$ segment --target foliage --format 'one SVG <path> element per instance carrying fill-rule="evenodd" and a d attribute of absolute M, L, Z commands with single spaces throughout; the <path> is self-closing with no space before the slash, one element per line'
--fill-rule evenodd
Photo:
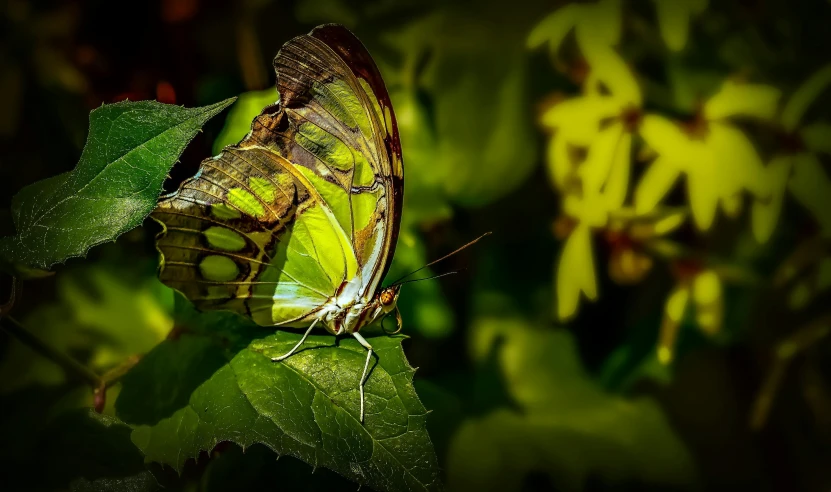
<path fill-rule="evenodd" d="M 582 490 L 735 488 L 737 482 L 764 488 L 828 490 L 831 434 L 829 376 L 831 261 L 829 66 L 829 2 L 666 0 L 504 1 L 463 2 L 362 0 L 213 2 L 128 3 L 130 16 L 99 2 L 10 2 L 0 13 L 0 156 L 0 181 L 9 211 L 0 222 L 3 269 L 21 280 L 11 315 L 40 340 L 107 379 L 107 390 L 96 394 L 71 370 L 0 331 L 0 473 L 8 490 L 257 490 L 298 483 L 307 490 L 414 489 Z M 488 239 L 420 272 L 417 277 L 459 272 L 440 280 L 404 284 L 399 302 L 407 338 L 382 336 L 379 326 L 367 327 L 367 338 L 378 351 L 367 385 L 367 420 L 358 424 L 357 380 L 366 354 L 354 341 L 313 334 L 305 350 L 279 364 L 269 361 L 299 340 L 299 332 L 261 329 L 229 313 L 201 313 L 157 280 L 156 223 L 140 225 L 160 193 L 194 174 L 200 160 L 245 137 L 255 114 L 277 100 L 269 63 L 283 42 L 324 22 L 341 22 L 358 34 L 380 66 L 399 121 L 405 166 L 405 200 L 401 232 L 387 284 L 490 230 Z M 192 109 L 129 98 L 204 107 Z M 108 125 L 121 134 L 99 138 Z M 228 105 L 228 117 L 209 119 Z"/>
<path fill-rule="evenodd" d="M 609 274 L 619 284 L 638 283 L 658 259 L 673 267 L 678 284 L 667 297 L 658 348 L 659 360 L 670 363 L 679 326 L 693 304 L 697 326 L 710 335 L 718 334 L 723 324 L 723 282 L 738 280 L 724 261 L 683 250 L 670 236 L 689 233 L 679 220 L 664 228 L 654 220 L 665 220 L 668 212 L 662 202 L 684 207 L 695 227 L 694 234 L 704 236 L 713 230 L 719 210 L 733 223 L 742 219 L 746 195 L 753 202 L 749 219 L 753 236 L 760 244 L 769 241 L 777 225 L 786 187 L 811 213 L 823 229 L 825 211 L 819 210 L 821 184 L 827 180 L 814 155 L 831 136 L 824 121 L 810 126 L 807 133 L 796 128 L 803 115 L 830 81 L 827 66 L 808 79 L 783 106 L 780 90 L 769 84 L 753 83 L 733 72 L 696 80 L 684 64 L 692 58 L 676 57 L 671 52 L 683 52 L 688 40 L 688 26 L 706 9 L 707 2 L 655 2 L 659 30 L 667 47 L 666 88 L 638 70 L 638 64 L 647 61 L 645 56 L 623 59 L 620 54 L 632 40 L 621 35 L 622 2 L 605 0 L 594 3 L 566 6 L 549 15 L 532 32 L 527 41 L 531 49 L 547 43 L 559 69 L 570 69 L 560 56 L 568 31 L 575 29 L 575 55 L 585 63 L 587 73 L 579 78 L 581 94 L 549 104 L 540 121 L 551 134 L 548 159 L 550 177 L 562 196 L 562 215 L 557 228 L 566 239 L 557 268 L 557 313 L 562 320 L 576 315 L 581 294 L 593 302 L 599 298 L 590 234 L 604 236 L 610 247 Z M 756 135 L 791 135 L 799 142 L 797 151 L 782 145 L 762 153 L 744 129 L 748 122 Z M 682 174 L 686 180 L 686 199 L 680 203 L 668 197 Z M 646 236 L 635 234 L 633 221 L 652 222 L 656 232 Z M 647 167 L 633 180 L 633 159 Z M 665 237 L 656 245 L 655 233 Z M 739 282 L 751 275 L 738 273 Z M 804 137 L 826 132 L 823 137 Z"/>
<path fill-rule="evenodd" d="M 234 101 L 229 99 L 203 108 L 191 109 L 160 104 L 153 101 L 124 102 L 103 106 L 90 113 L 90 129 L 87 144 L 77 166 L 73 171 L 44 180 L 26 187 L 15 196 L 12 203 L 12 210 L 18 234 L 1 242 L 0 251 L 7 262 L 46 269 L 71 257 L 84 255 L 90 247 L 113 240 L 121 234 L 138 226 L 155 207 L 165 177 L 188 143 L 208 120 Z"/>
<path fill-rule="evenodd" d="M 499 408 L 483 416 L 467 420 L 460 426 L 451 444 L 448 460 L 448 487 L 461 490 L 474 486 L 479 490 L 518 490 L 529 471 L 547 470 L 551 484 L 558 490 L 578 490 L 584 488 L 589 476 L 600 477 L 612 485 L 638 477 L 651 482 L 680 485 L 694 481 L 694 467 L 688 452 L 670 427 L 659 407 L 649 398 L 628 399 L 606 393 L 596 385 L 581 366 L 572 336 L 562 329 L 539 328 L 520 317 L 500 312 L 474 320 L 470 343 L 474 362 L 484 364 L 494 353 L 502 367 L 505 387 L 517 408 Z M 497 300 L 489 300 L 488 304 L 505 304 Z"/>
<path fill-rule="evenodd" d="M 116 408 L 120 417 L 135 427 L 131 438 L 148 460 L 159 462 L 181 470 L 188 459 L 196 459 L 201 452 L 209 452 L 221 441 L 232 441 L 245 448 L 261 442 L 278 453 L 295 456 L 315 466 L 325 466 L 353 480 L 380 490 L 402 490 L 433 489 L 438 487 L 434 452 L 424 425 L 426 413 L 411 386 L 413 371 L 402 353 L 400 338 L 378 337 L 369 339 L 379 356 L 365 387 L 367 410 L 364 424 L 359 419 L 358 381 L 363 370 L 365 350 L 354 340 L 336 340 L 326 335 L 312 335 L 306 342 L 305 348 L 283 363 L 273 363 L 270 358 L 284 353 L 297 343 L 301 334 L 279 331 L 273 335 L 229 312 L 198 314 L 181 296 L 177 300 L 176 337 L 157 346 L 125 378 Z"/>

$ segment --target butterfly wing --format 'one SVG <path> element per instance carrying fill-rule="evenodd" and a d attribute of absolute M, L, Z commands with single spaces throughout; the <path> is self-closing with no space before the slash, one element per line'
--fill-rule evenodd
<path fill-rule="evenodd" d="M 400 217 L 403 173 L 397 131 L 389 99 L 378 72 L 367 51 L 349 31 L 340 26 L 323 26 L 286 44 L 275 59 L 281 103 L 267 108 L 253 122 L 250 134 L 236 146 L 228 147 L 218 156 L 204 161 L 197 175 L 183 183 L 178 192 L 161 201 L 153 216 L 166 227 L 157 242 L 162 258 L 161 281 L 182 292 L 201 309 L 228 309 L 248 316 L 261 325 L 306 326 L 318 309 L 347 283 L 358 284 L 361 294 L 374 293 L 392 258 Z"/>
<path fill-rule="evenodd" d="M 324 25 L 313 30 L 310 34 L 294 38 L 281 49 L 274 61 L 283 108 L 288 120 L 288 127 L 277 142 L 279 152 L 285 155 L 303 171 L 333 210 L 340 224 L 351 240 L 360 269 L 362 296 L 373 295 L 390 266 L 397 239 L 403 195 L 403 167 L 398 129 L 389 96 L 377 67 L 365 47 L 350 31 L 340 25 Z"/>

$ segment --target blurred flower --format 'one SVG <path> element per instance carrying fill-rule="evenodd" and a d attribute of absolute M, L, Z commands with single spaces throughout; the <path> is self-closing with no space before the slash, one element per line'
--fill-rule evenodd
<path fill-rule="evenodd" d="M 831 81 L 831 64 L 821 69 L 798 88 L 785 105 L 778 119 L 784 133 L 782 150 L 772 158 L 766 170 L 764 186 L 766 193 L 756 198 L 753 207 L 752 228 L 754 236 L 760 243 L 766 242 L 772 234 L 778 220 L 786 187 L 794 198 L 810 212 L 818 224 L 822 235 L 831 238 L 831 210 L 827 205 L 827 190 L 831 189 L 831 183 L 819 160 L 818 153 L 831 154 L 831 123 L 821 122 L 800 126 L 800 121 L 810 106 Z"/>
<path fill-rule="evenodd" d="M 742 200 L 741 192 L 746 189 L 756 196 L 765 196 L 767 192 L 764 178 L 765 168 L 753 144 L 744 133 L 728 122 L 728 118 L 745 116 L 768 120 L 773 118 L 779 93 L 776 88 L 764 85 L 741 84 L 727 79 L 718 92 L 705 102 L 692 121 L 687 123 L 678 123 L 656 114 L 644 115 L 639 131 L 646 144 L 658 155 L 640 181 L 635 194 L 635 208 L 638 213 L 645 213 L 653 209 L 669 191 L 681 173 L 686 174 L 688 197 L 694 222 L 700 230 L 705 231 L 711 227 L 719 203 L 728 216 L 734 217 L 740 212 Z"/>
<path fill-rule="evenodd" d="M 641 117 L 642 96 L 637 82 L 623 60 L 611 48 L 597 48 L 590 73 L 585 82 L 584 95 L 554 104 L 542 113 L 541 124 L 551 133 L 548 155 L 549 173 L 555 186 L 562 194 L 562 216 L 557 227 L 560 236 L 565 242 L 556 270 L 557 288 L 557 317 L 567 319 L 576 313 L 581 292 L 590 300 L 597 299 L 597 292 L 590 230 L 606 227 L 609 213 L 619 210 L 625 202 L 629 184 L 632 137 Z"/>
<path fill-rule="evenodd" d="M 686 212 L 667 209 L 663 210 L 659 209 L 645 216 L 637 216 L 630 207 L 612 214 L 605 232 L 605 238 L 611 249 L 608 268 L 610 279 L 622 285 L 637 283 L 650 271 L 653 263 L 652 255 L 658 253 L 666 257 L 678 247 L 662 238 L 682 225 L 686 218 Z"/>
<path fill-rule="evenodd" d="M 708 0 L 653 0 L 655 6 L 659 29 L 662 37 L 669 48 L 673 51 L 681 51 L 685 46 L 687 41 L 689 30 L 689 24 L 692 17 L 703 12 L 707 8 Z"/>
<path fill-rule="evenodd" d="M 722 279 L 715 269 L 705 269 L 701 270 L 696 267 L 679 263 L 677 275 L 679 281 L 666 300 L 657 350 L 658 360 L 664 364 L 669 364 L 673 360 L 675 346 L 680 326 L 689 310 L 693 310 L 697 326 L 706 334 L 712 336 L 720 331 L 723 318 L 723 310 Z"/>

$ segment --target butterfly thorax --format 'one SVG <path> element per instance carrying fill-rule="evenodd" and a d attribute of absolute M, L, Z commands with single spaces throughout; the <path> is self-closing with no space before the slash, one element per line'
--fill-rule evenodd
<path fill-rule="evenodd" d="M 382 290 L 371 298 L 358 296 L 350 289 L 348 284 L 344 284 L 345 288 L 337 295 L 330 298 L 321 308 L 318 314 L 318 318 L 324 325 L 327 331 L 335 335 L 356 333 L 363 327 L 372 323 L 392 311 L 396 306 L 400 286 L 394 286 Z"/>

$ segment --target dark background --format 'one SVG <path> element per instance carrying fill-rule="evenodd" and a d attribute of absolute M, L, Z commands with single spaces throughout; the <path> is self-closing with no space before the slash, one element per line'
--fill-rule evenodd
<path fill-rule="evenodd" d="M 579 94 L 582 68 L 571 39 L 558 66 L 543 49 L 526 49 L 527 34 L 546 15 L 568 2 L 347 2 L 168 0 L 145 2 L 63 1 L 0 1 L 0 183 L 3 233 L 14 232 L 8 209 L 13 195 L 27 184 L 73 168 L 84 145 L 89 111 L 105 102 L 151 99 L 193 107 L 274 86 L 271 60 L 283 43 L 323 22 L 342 22 L 353 30 L 375 56 L 391 92 L 401 126 L 408 187 L 404 226 L 410 244 L 400 247 L 393 274 L 417 267 L 490 230 L 492 237 L 435 268 L 435 273 L 459 269 L 462 273 L 402 290 L 406 352 L 417 372 L 415 386 L 432 415 L 427 422 L 450 488 L 520 488 L 524 490 L 717 489 L 751 486 L 758 490 L 828 490 L 831 484 L 831 365 L 829 361 L 827 283 L 819 272 L 828 250 L 802 271 L 813 297 L 796 309 L 786 301 L 798 285 L 776 286 L 771 281 L 801 243 L 819 233 L 818 219 L 788 198 L 773 240 L 762 246 L 750 240 L 748 212 L 735 219 L 720 218 L 706 234 L 686 225 L 674 238 L 704 259 L 717 258 L 755 279 L 733 284 L 724 277 L 724 325 L 715 337 L 700 331 L 689 314 L 681 324 L 673 362 L 662 366 L 654 356 L 667 296 L 679 279 L 677 259 L 655 257 L 653 269 L 634 287 L 610 281 L 606 265 L 616 246 L 598 231 L 594 254 L 600 297 L 596 303 L 582 302 L 578 315 L 567 322 L 555 321 L 553 271 L 562 243 L 555 233 L 562 200 L 548 178 L 547 133 L 537 122 L 550 101 Z M 823 1 L 739 0 L 715 3 L 691 20 L 690 39 L 682 57 L 666 51 L 658 34 L 652 1 L 624 2 L 622 56 L 646 79 L 668 87 L 667 66 L 682 66 L 682 78 L 708 80 L 696 88 L 706 95 L 714 77 L 738 76 L 779 88 L 785 97 L 829 60 L 831 3 Z M 96 369 L 106 370 L 128 356 L 144 353 L 166 335 L 173 296 L 155 280 L 154 223 L 143 227 L 58 268 L 55 276 L 25 284 L 14 312 L 34 332 Z M 86 390 L 7 336 L 0 333 L 1 460 L 45 452 L 42 443 L 60 441 L 60 425 L 51 421 L 62 410 L 91 404 Z M 184 477 L 158 471 L 178 487 L 187 484 L 200 490 L 296 488 L 352 490 L 353 485 L 332 474 L 256 447 L 246 452 L 224 444 L 209 458 L 188 466 Z M 220 115 L 188 147 L 165 187 L 169 190 L 194 173 L 223 131 L 241 137 Z M 753 125 L 744 127 L 766 159 L 787 145 Z M 692 116 L 647 95 L 645 108 L 681 120 Z M 828 122 L 828 95 L 814 101 L 806 119 Z M 752 427 L 760 398 L 772 397 L 770 411 Z M 776 358 L 784 340 L 798 347 L 794 357 Z M 684 188 L 677 188 L 666 200 L 684 205 Z M 64 470 L 44 454 L 40 469 Z M 764 387 L 775 370 L 781 370 L 781 381 Z"/>

